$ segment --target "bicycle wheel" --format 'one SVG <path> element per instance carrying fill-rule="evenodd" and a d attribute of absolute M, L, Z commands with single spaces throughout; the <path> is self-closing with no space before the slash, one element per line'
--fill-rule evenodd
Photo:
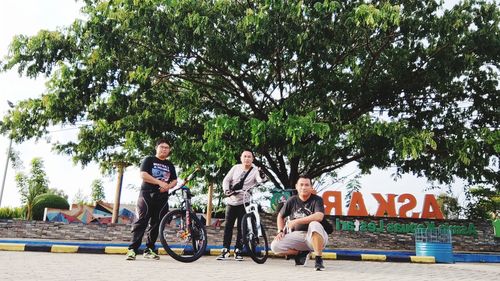
<path fill-rule="evenodd" d="M 267 238 L 263 224 L 260 225 L 262 233 L 262 235 L 260 238 L 258 235 L 256 220 L 254 213 L 250 213 L 243 216 L 242 227 L 242 232 L 243 242 L 246 247 L 248 252 L 250 256 L 256 263 L 261 264 L 265 263 L 268 257 L 269 247 Z"/>
<path fill-rule="evenodd" d="M 187 228 L 186 212 L 181 210 L 173 210 L 166 215 L 162 220 L 160 224 L 160 240 L 167 253 L 173 258 L 182 262 L 192 262 L 200 258 L 205 252 L 207 244 L 207 233 L 205 227 L 196 215 L 195 213 L 190 213 L 191 223 L 190 229 Z"/>

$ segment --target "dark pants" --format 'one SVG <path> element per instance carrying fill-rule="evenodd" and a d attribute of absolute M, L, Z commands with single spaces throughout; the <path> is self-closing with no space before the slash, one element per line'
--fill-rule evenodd
<path fill-rule="evenodd" d="M 224 248 L 230 249 L 231 239 L 232 239 L 233 231 L 234 224 L 236 219 L 238 220 L 237 225 L 237 236 L 236 240 L 235 247 L 236 248 L 241 250 L 243 245 L 242 244 L 242 238 L 241 229 L 242 219 L 245 213 L 244 205 L 235 206 L 227 205 L 226 209 L 224 234 L 223 245 Z"/>
<path fill-rule="evenodd" d="M 162 193 L 140 190 L 137 206 L 137 220 L 133 223 L 132 228 L 133 237 L 131 243 L 128 248 L 137 251 L 141 244 L 145 232 L 149 223 L 149 227 L 147 230 L 147 239 L 146 246 L 151 249 L 155 250 L 155 243 L 158 237 L 159 231 L 159 224 L 164 215 L 168 212 L 168 193 Z"/>

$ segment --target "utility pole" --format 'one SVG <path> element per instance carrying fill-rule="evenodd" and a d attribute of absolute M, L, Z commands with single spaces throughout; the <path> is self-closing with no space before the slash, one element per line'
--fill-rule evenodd
<path fill-rule="evenodd" d="M 8 167 L 8 166 L 10 155 L 12 144 L 12 138 L 9 138 L 9 144 L 7 152 L 6 163 L 5 161 L 5 166 L 2 183 L 0 191 L 0 208 L 1 206 L 2 198 L 5 185 L 6 178 Z"/>
<path fill-rule="evenodd" d="M 5 185 L 6 178 L 10 156 L 12 145 L 12 139 L 9 135 L 9 143 L 5 165 L 2 183 L 0 191 L 0 208 L 1 206 L 3 195 L 3 193 Z M 11 102 L 7 100 L 7 104 L 8 104 L 10 108 L 14 108 L 14 104 Z"/>

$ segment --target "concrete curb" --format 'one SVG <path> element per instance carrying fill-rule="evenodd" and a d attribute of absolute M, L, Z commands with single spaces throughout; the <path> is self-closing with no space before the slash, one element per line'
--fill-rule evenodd
<path fill-rule="evenodd" d="M 7 251 L 28 251 L 41 252 L 64 253 L 75 253 L 98 254 L 120 254 L 125 255 L 129 248 L 122 246 L 95 246 L 91 244 L 71 245 L 66 245 L 48 242 L 44 244 L 36 243 L 0 243 L 0 250 Z M 373 254 L 341 254 L 329 251 L 322 254 L 324 260 L 340 260 L 363 261 L 392 262 L 430 263 L 436 263 L 435 258 L 431 256 L 396 256 Z M 216 256 L 220 254 L 221 250 L 220 248 L 208 247 L 204 255 Z M 167 255 L 166 251 L 163 248 L 159 247 L 157 252 L 161 255 Z M 273 258 L 283 258 L 271 252 L 269 252 L 269 256 Z M 313 254 L 310 258 L 314 258 Z"/>

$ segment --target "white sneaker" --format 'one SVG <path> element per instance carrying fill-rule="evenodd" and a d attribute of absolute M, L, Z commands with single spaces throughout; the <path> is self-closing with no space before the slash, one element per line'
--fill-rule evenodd
<path fill-rule="evenodd" d="M 221 251 L 221 253 L 217 258 L 217 260 L 225 260 L 229 258 L 230 256 L 229 250 L 227 248 L 223 248 Z"/>
<path fill-rule="evenodd" d="M 237 261 L 243 261 L 243 257 L 242 257 L 240 249 L 235 249 L 234 254 L 234 259 Z"/>

